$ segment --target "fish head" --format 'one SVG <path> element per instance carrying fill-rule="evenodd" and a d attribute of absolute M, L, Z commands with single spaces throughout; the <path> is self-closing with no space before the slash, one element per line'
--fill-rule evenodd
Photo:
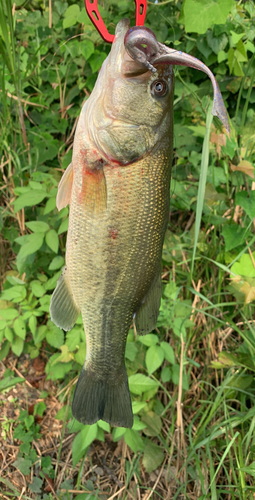
<path fill-rule="evenodd" d="M 174 83 L 173 65 L 158 64 L 155 73 L 138 60 L 134 60 L 127 51 L 125 47 L 125 37 L 129 29 L 129 23 L 128 19 L 122 19 L 116 27 L 115 38 L 109 55 L 104 62 L 99 74 L 96 84 L 87 102 L 86 111 L 84 115 L 85 125 L 92 142 L 105 160 L 125 165 L 135 161 L 150 153 L 156 147 L 164 143 L 167 147 L 171 147 L 172 135 L 173 113 L 172 107 Z M 147 49 L 153 54 L 154 38 L 149 36 L 150 29 L 148 31 Z"/>

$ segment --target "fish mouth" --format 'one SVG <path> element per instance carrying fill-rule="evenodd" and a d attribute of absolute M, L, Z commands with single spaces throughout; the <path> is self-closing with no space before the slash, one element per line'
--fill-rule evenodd
<path fill-rule="evenodd" d="M 172 49 L 157 41 L 155 34 L 148 28 L 136 26 L 129 29 L 126 33 L 124 40 L 124 45 L 127 52 L 132 59 L 147 71 L 149 70 L 154 74 L 157 70 L 155 66 L 168 64 L 171 65 L 182 65 L 194 68 L 204 72 L 211 80 L 213 87 L 214 94 L 213 103 L 212 114 L 218 117 L 225 127 L 228 134 L 230 133 L 230 126 L 227 113 L 221 93 L 217 82 L 213 74 L 207 66 L 198 59 L 190 55 L 176 49 Z"/>

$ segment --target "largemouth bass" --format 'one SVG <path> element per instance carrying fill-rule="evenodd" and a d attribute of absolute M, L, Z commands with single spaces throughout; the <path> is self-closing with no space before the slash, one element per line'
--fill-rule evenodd
<path fill-rule="evenodd" d="M 150 30 L 143 28 L 129 30 L 129 20 L 123 19 L 117 26 L 114 42 L 109 55 L 103 64 L 93 91 L 82 109 L 75 136 L 72 161 L 62 178 L 58 189 L 57 206 L 59 210 L 70 203 L 70 211 L 66 250 L 66 265 L 52 297 L 50 310 L 52 321 L 63 330 L 71 330 L 81 311 L 85 332 L 87 349 L 85 362 L 76 387 L 72 407 L 74 417 L 84 424 L 93 424 L 101 418 L 114 426 L 133 427 L 132 409 L 124 358 L 127 334 L 134 318 L 138 334 L 145 334 L 155 329 L 161 298 L 161 258 L 163 242 L 169 215 L 169 200 L 173 142 L 173 106 L 174 74 L 169 49 L 158 42 Z M 175 54 L 174 64 L 179 64 Z"/>

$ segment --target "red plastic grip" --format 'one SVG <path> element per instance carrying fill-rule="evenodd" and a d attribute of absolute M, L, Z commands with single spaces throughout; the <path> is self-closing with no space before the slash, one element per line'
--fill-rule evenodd
<path fill-rule="evenodd" d="M 85 7 L 88 15 L 101 36 L 107 42 L 112 43 L 114 40 L 115 36 L 110 34 L 107 29 L 101 16 L 99 12 L 97 4 L 97 0 L 93 0 L 92 2 L 89 0 L 85 0 Z"/>
<path fill-rule="evenodd" d="M 88 15 L 94 25 L 103 39 L 107 42 L 112 43 L 114 40 L 115 36 L 110 34 L 107 29 L 101 16 L 99 12 L 97 4 L 97 0 L 85 0 L 85 7 Z M 147 0 L 135 0 L 136 8 L 136 26 L 143 26 L 144 24 L 147 6 Z"/>
<path fill-rule="evenodd" d="M 146 12 L 147 6 L 147 1 L 145 0 L 135 0 L 136 6 L 136 26 L 143 26 L 145 21 Z"/>

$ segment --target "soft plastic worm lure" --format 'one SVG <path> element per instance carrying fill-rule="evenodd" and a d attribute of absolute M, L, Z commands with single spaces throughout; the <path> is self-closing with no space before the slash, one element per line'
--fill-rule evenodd
<path fill-rule="evenodd" d="M 211 70 L 203 63 L 198 59 L 184 52 L 172 49 L 157 41 L 157 40 L 153 32 L 149 29 L 145 27 L 136 26 L 131 28 L 127 33 L 124 41 L 125 47 L 130 56 L 153 72 L 156 72 L 156 65 L 162 64 L 181 65 L 189 66 L 204 72 L 208 75 L 212 83 L 214 92 L 212 114 L 218 117 L 226 129 L 227 133 L 230 134 L 230 126 L 226 109 L 218 84 Z"/>

